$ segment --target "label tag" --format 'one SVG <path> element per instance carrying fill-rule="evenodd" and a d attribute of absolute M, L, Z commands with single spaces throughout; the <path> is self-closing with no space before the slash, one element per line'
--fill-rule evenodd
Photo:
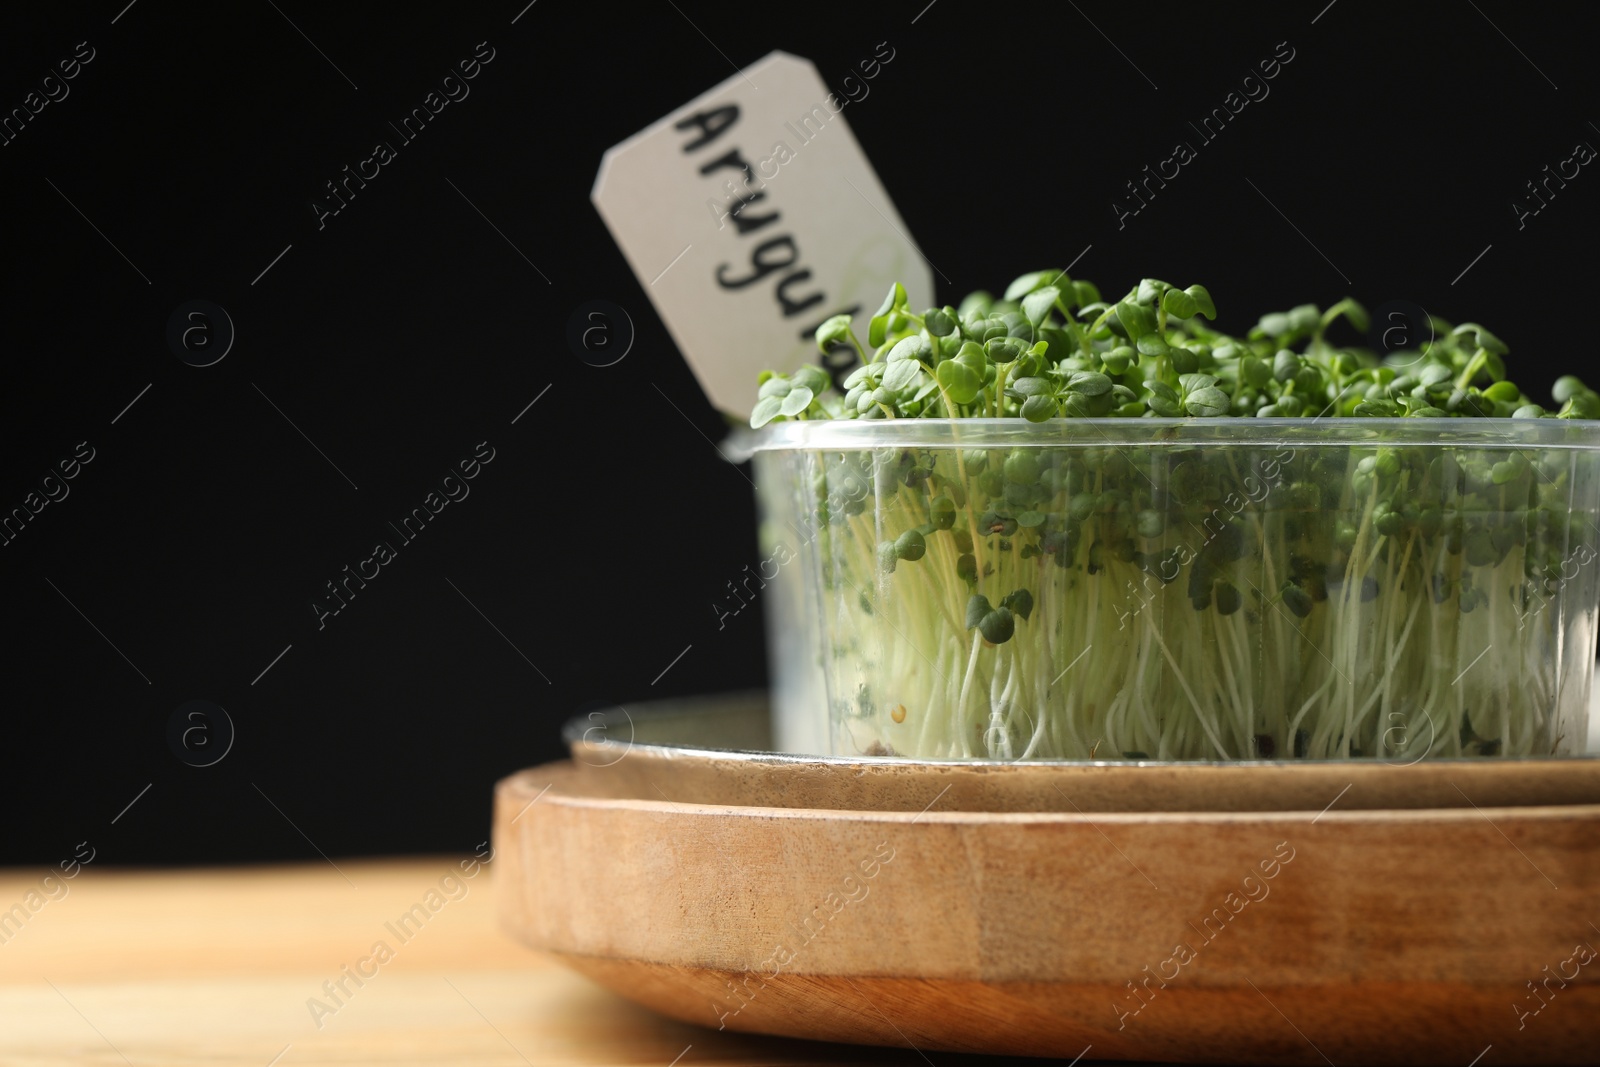
<path fill-rule="evenodd" d="M 932 274 L 841 113 L 850 101 L 832 94 L 810 61 L 777 50 L 604 154 L 591 198 L 714 406 L 743 420 L 756 402 L 757 374 L 765 368 L 789 373 L 806 363 L 821 363 L 839 379 L 857 363 L 853 350 L 822 357 L 811 335 L 832 314 L 851 313 L 859 337 L 894 281 L 904 284 L 914 310 L 933 303 Z"/>

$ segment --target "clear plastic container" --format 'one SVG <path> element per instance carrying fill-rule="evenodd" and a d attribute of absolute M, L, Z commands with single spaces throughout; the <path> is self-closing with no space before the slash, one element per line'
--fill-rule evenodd
<path fill-rule="evenodd" d="M 1540 756 L 1584 751 L 1595 653 L 1600 531 L 1600 423 L 1545 419 L 1081 419 L 1049 421 L 907 419 L 778 423 L 742 438 L 760 487 L 764 564 L 778 746 L 791 751 L 945 759 L 1219 760 Z"/>

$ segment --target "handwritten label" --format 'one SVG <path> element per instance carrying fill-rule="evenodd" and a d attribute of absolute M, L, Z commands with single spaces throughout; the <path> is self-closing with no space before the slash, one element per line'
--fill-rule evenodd
<path fill-rule="evenodd" d="M 756 398 L 756 376 L 764 367 L 787 372 L 814 361 L 840 377 L 851 368 L 854 353 L 820 354 L 811 335 L 825 318 L 845 312 L 856 318 L 859 333 L 895 280 L 905 285 L 913 308 L 929 307 L 934 297 L 931 272 L 841 113 L 849 102 L 830 91 L 810 61 L 777 51 L 606 152 L 590 197 L 713 404 L 731 415 L 747 418 Z"/>

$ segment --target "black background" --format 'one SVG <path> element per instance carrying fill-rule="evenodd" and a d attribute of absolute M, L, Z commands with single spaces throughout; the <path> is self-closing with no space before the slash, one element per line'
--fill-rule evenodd
<path fill-rule="evenodd" d="M 747 612 L 719 631 L 710 603 L 756 554 L 750 486 L 704 439 L 723 429 L 587 199 L 602 151 L 777 47 L 813 59 L 832 86 L 886 41 L 896 55 L 845 114 L 923 250 L 943 275 L 941 302 L 1083 254 L 1072 274 L 1119 291 L 1145 274 L 1210 287 L 1229 331 L 1297 302 L 1409 300 L 1454 321 L 1482 320 L 1510 344 L 1513 376 L 1538 397 L 1558 372 L 1589 368 L 1590 252 L 1600 180 L 1584 171 L 1519 230 L 1510 201 L 1582 139 L 1600 145 L 1590 24 L 1504 0 L 1408 7 L 1356 3 L 979 5 L 968 2 L 737 4 L 338 5 L 110 0 L 0 15 L 0 109 L 10 110 L 83 40 L 96 56 L 0 155 L 5 314 L 0 320 L 0 511 L 9 512 L 82 440 L 96 457 L 0 554 L 5 640 L 3 862 L 55 862 L 90 838 L 104 863 L 169 863 L 470 849 L 486 836 L 493 780 L 561 753 L 557 725 L 585 705 L 758 686 L 765 679 L 761 619 Z M 401 556 L 320 631 L 310 603 L 483 440 L 496 458 Z M 310 203 L 483 40 L 495 51 L 463 102 L 451 105 L 321 231 Z M 238 728 L 233 750 L 214 767 L 186 767 L 166 745 L 168 717 L 192 698 L 220 703 Z M 627 359 L 599 369 L 580 361 L 564 339 L 570 313 L 592 298 L 621 304 L 639 332 Z M 191 298 L 222 305 L 238 332 L 226 359 L 189 367 L 166 344 L 168 316 Z M 1285 40 L 1296 57 L 1209 146 L 1186 131 Z M 1119 230 L 1111 201 L 1183 138 L 1200 148 L 1197 159 Z"/>

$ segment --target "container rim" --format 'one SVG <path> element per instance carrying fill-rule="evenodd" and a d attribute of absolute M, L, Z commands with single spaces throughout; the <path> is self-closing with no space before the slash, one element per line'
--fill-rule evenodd
<path fill-rule="evenodd" d="M 971 447 L 1183 447 L 1204 444 L 1305 447 L 1366 445 L 1375 447 L 1458 446 L 1491 449 L 1600 451 L 1600 420 L 1463 418 L 1435 419 L 1386 417 L 1290 418 L 1057 418 L 1038 423 L 1016 418 L 934 418 L 783 421 L 755 430 L 745 427 L 735 430 L 723 444 L 722 450 L 733 462 L 744 462 L 765 451 L 866 450 L 882 447 L 966 448 Z"/>
<path fill-rule="evenodd" d="M 1339 759 L 1267 758 L 1225 760 L 1205 759 L 1083 759 L 1049 758 L 1014 760 L 983 758 L 928 758 L 901 756 L 844 755 L 720 745 L 708 740 L 690 740 L 672 728 L 677 724 L 682 731 L 713 730 L 727 717 L 769 713 L 770 695 L 763 689 L 654 700 L 630 710 L 619 705 L 568 718 L 560 734 L 574 757 L 581 751 L 616 757 L 590 766 L 607 767 L 636 750 L 647 758 L 670 762 L 679 759 L 712 759 L 768 765 L 825 766 L 844 768 L 909 766 L 994 773 L 999 768 L 1043 769 L 1068 767 L 1073 768 L 1357 768 L 1356 773 L 1401 773 L 1419 766 L 1455 768 L 1497 766 L 1595 765 L 1600 762 L 1600 751 L 1590 750 L 1559 755 L 1498 756 L 1440 756 L 1401 762 L 1369 757 Z M 1386 771 L 1364 771 L 1359 768 L 1391 768 Z"/>

